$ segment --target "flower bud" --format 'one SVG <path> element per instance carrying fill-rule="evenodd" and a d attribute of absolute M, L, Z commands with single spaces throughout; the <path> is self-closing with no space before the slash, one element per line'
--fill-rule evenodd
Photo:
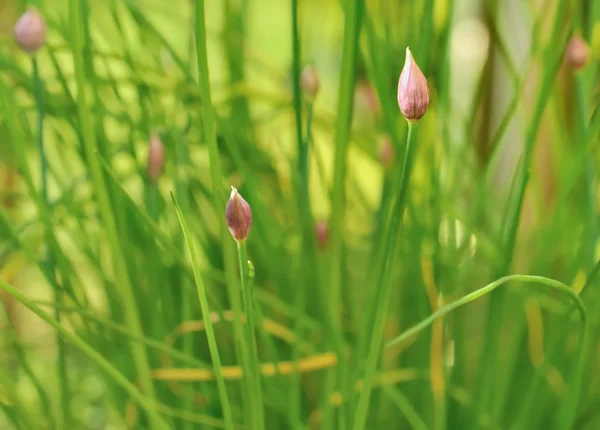
<path fill-rule="evenodd" d="M 158 135 L 153 135 L 149 142 L 149 149 L 147 167 L 147 173 L 150 180 L 154 182 L 156 181 L 162 172 L 164 166 L 165 156 L 165 151 L 163 143 Z"/>
<path fill-rule="evenodd" d="M 585 40 L 580 36 L 576 35 L 577 36 L 573 36 L 566 48 L 566 57 L 567 63 L 572 69 L 577 70 L 581 69 L 587 64 L 589 57 L 589 49 L 587 44 Z"/>
<path fill-rule="evenodd" d="M 392 166 L 395 156 L 395 149 L 390 137 L 387 134 L 380 139 L 379 148 L 379 159 L 382 166 L 387 169 Z"/>
<path fill-rule="evenodd" d="M 324 221 L 318 221 L 315 225 L 314 230 L 315 228 L 315 233 L 317 244 L 320 249 L 325 249 L 328 243 L 329 235 L 329 229 L 328 224 Z"/>
<path fill-rule="evenodd" d="M 245 241 L 248 236 L 252 221 L 252 212 L 250 206 L 246 201 L 237 191 L 232 185 L 232 189 L 230 197 L 226 207 L 226 219 L 229 230 L 235 240 L 239 242 Z"/>
<path fill-rule="evenodd" d="M 31 8 L 20 17 L 14 27 L 14 38 L 21 49 L 30 54 L 35 54 L 45 44 L 46 38 L 46 21 L 36 8 Z"/>
<path fill-rule="evenodd" d="M 355 116 L 359 118 L 364 123 L 368 123 L 376 121 L 379 119 L 381 112 L 381 108 L 378 96 L 376 91 L 369 81 L 364 78 L 359 78 L 356 84 L 354 94 L 354 107 L 356 114 Z"/>
<path fill-rule="evenodd" d="M 312 66 L 307 66 L 301 73 L 300 81 L 301 87 L 305 95 L 310 101 L 314 100 L 318 93 L 320 84 L 318 75 Z"/>
<path fill-rule="evenodd" d="M 409 122 L 418 120 L 423 117 L 428 107 L 430 98 L 427 80 L 413 58 L 409 48 L 407 47 L 406 52 L 405 63 L 399 79 L 398 90 L 398 104 L 403 115 Z"/>

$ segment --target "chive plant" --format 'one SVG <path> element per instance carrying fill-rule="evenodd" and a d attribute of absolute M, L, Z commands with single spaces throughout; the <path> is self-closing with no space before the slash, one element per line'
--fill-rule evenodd
<path fill-rule="evenodd" d="M 600 129 L 600 2 L 456 2 L 452 0 L 419 0 L 402 2 L 223 0 L 25 2 L 6 0 L 0 6 L 0 289 L 0 429 L 134 428 L 165 429 L 452 429 L 456 428 L 595 429 L 600 425 L 599 343 L 600 313 L 597 176 Z"/>

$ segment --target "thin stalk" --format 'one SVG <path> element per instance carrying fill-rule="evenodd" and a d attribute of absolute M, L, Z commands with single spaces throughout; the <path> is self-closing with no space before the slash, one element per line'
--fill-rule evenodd
<path fill-rule="evenodd" d="M 85 342 L 78 336 L 62 326 L 58 321 L 42 310 L 16 288 L 0 279 L 0 288 L 13 297 L 32 312 L 59 332 L 65 339 L 76 347 L 93 362 L 108 376 L 132 397 L 148 415 L 157 426 L 154 428 L 168 430 L 170 427 L 155 409 L 154 402 L 141 392 L 107 360 L 93 348 Z"/>
<path fill-rule="evenodd" d="M 252 392 L 250 394 L 252 405 L 253 429 L 264 429 L 264 406 L 260 373 L 260 365 L 256 342 L 256 332 L 253 302 L 251 296 L 249 277 L 249 268 L 247 254 L 246 241 L 238 241 L 237 244 L 243 303 L 246 317 L 246 329 L 247 343 L 250 347 L 250 352 L 251 362 L 245 377 L 249 379 L 251 383 Z"/>
<path fill-rule="evenodd" d="M 301 90 L 300 87 L 300 69 L 301 65 L 300 38 L 298 26 L 298 0 L 291 0 L 292 40 L 292 73 L 293 103 L 295 118 L 295 125 L 297 145 L 298 163 L 298 168 L 299 172 L 303 172 L 302 163 L 304 161 L 300 155 L 303 151 L 302 122 Z"/>
<path fill-rule="evenodd" d="M 100 163 L 96 154 L 98 148 L 89 105 L 87 99 L 82 40 L 81 15 L 81 3 L 77 0 L 69 0 L 69 18 L 71 29 L 75 73 L 77 88 L 77 107 L 82 134 L 83 144 L 90 173 L 92 185 L 98 200 L 99 211 L 105 227 L 107 237 L 111 250 L 116 283 L 120 288 L 123 309 L 126 322 L 136 334 L 142 336 L 143 332 L 132 286 L 127 271 L 126 260 L 121 248 L 115 219 Z M 154 391 L 148 358 L 143 346 L 132 343 L 130 347 L 142 390 L 152 399 L 154 399 Z M 152 428 L 165 428 L 165 421 L 153 410 L 152 413 L 148 414 Z"/>
<path fill-rule="evenodd" d="M 566 285 L 559 281 L 545 277 L 529 275 L 510 275 L 501 278 L 477 290 L 441 307 L 435 312 L 397 337 L 387 343 L 386 348 L 399 344 L 412 337 L 431 325 L 438 319 L 443 317 L 452 311 L 460 307 L 470 303 L 490 293 L 499 287 L 513 281 L 527 283 L 534 283 L 541 284 L 564 293 L 571 299 L 577 308 L 581 316 L 581 322 L 585 327 L 587 319 L 587 313 L 586 308 L 578 294 Z"/>
<path fill-rule="evenodd" d="M 353 103 L 356 69 L 356 63 L 359 53 L 359 39 L 361 20 L 361 0 L 351 0 L 345 3 L 345 18 L 340 81 L 338 100 L 338 114 L 335 130 L 335 145 L 333 182 L 332 187 L 332 197 L 330 253 L 330 276 L 328 285 L 329 293 L 327 304 L 328 324 L 331 337 L 335 343 L 339 358 L 339 375 L 341 380 L 345 373 L 344 340 L 340 321 L 342 298 L 342 280 L 344 257 L 343 233 L 345 225 L 346 176 L 347 164 L 347 152 L 352 120 Z M 329 400 L 330 395 L 334 393 L 335 379 L 335 372 L 328 372 L 325 387 L 324 427 L 329 428 L 331 407 Z M 341 417 L 345 411 L 341 410 Z"/>
<path fill-rule="evenodd" d="M 50 206 L 48 192 L 48 166 L 44 142 L 44 92 L 43 81 L 39 73 L 37 57 L 33 55 L 32 59 L 33 79 L 34 94 L 37 108 L 37 140 L 40 162 L 41 190 L 41 197 L 42 203 L 50 212 Z M 58 350 L 58 358 L 59 399 L 60 403 L 58 407 L 62 414 L 61 416 L 62 422 L 57 423 L 58 428 L 69 427 L 70 425 L 69 391 L 66 367 L 66 357 L 63 339 L 58 333 L 56 339 Z M 56 281 L 56 271 L 53 254 L 48 246 L 48 254 L 45 263 L 47 269 L 50 277 Z M 46 223 L 46 234 L 48 239 L 48 243 L 52 243 L 51 237 L 53 236 L 52 228 L 52 224 L 49 220 Z M 60 303 L 61 299 L 60 288 L 54 288 L 54 299 L 56 303 Z M 60 312 L 56 308 L 54 316 L 60 323 Z"/>
<path fill-rule="evenodd" d="M 213 203 L 215 210 L 218 211 L 226 207 L 226 201 L 222 184 L 223 176 L 217 141 L 216 128 L 217 116 L 213 105 L 210 84 L 210 76 L 208 66 L 206 28 L 205 19 L 204 0 L 198 0 L 194 2 L 195 16 L 195 34 L 199 84 L 202 103 L 203 133 L 208 150 L 212 185 Z M 229 300 L 234 314 L 234 334 L 237 345 L 235 351 L 237 362 L 242 363 L 247 370 L 248 358 L 244 338 L 244 330 L 241 319 L 241 313 L 242 307 L 235 269 L 235 251 L 233 243 L 229 237 L 224 217 L 219 217 L 220 237 L 223 248 L 223 256 Z M 251 399 L 244 398 L 245 407 Z M 250 390 L 243 390 L 243 397 Z M 247 386 L 247 381 L 243 380 L 242 384 Z"/>
<path fill-rule="evenodd" d="M 339 328 L 341 297 L 343 253 L 343 232 L 345 221 L 345 203 L 347 159 L 347 150 L 350 137 L 350 128 L 352 119 L 353 99 L 355 79 L 355 62 L 358 55 L 358 43 L 360 28 L 360 0 L 353 0 L 346 4 L 343 53 L 342 54 L 342 67 L 340 81 L 338 105 L 338 115 L 335 132 L 334 172 L 332 193 L 331 232 L 331 263 L 329 288 L 330 292 L 329 304 L 332 314 L 332 322 Z"/>
<path fill-rule="evenodd" d="M 222 368 L 220 356 L 210 312 L 210 308 L 204 284 L 198 264 L 198 260 L 195 247 L 191 239 L 186 221 L 174 196 L 171 194 L 173 201 L 191 259 L 193 272 L 202 313 L 203 320 L 205 325 L 205 330 L 214 371 L 215 376 L 217 383 L 220 401 L 226 429 L 234 429 L 232 411 L 227 392 L 224 378 L 222 372 Z"/>
<path fill-rule="evenodd" d="M 391 228 L 385 254 L 386 260 L 380 281 L 375 284 L 380 286 L 377 299 L 375 318 L 371 335 L 371 341 L 369 346 L 363 382 L 363 388 L 359 396 L 358 403 L 355 414 L 353 429 L 358 430 L 365 428 L 368 412 L 369 401 L 379 358 L 392 285 L 391 276 L 394 258 L 397 248 L 397 230 L 400 230 L 406 206 L 411 174 L 413 166 L 416 149 L 414 138 L 416 123 L 408 122 L 407 145 L 400 182 L 399 194 L 394 206 Z"/>
<path fill-rule="evenodd" d="M 306 270 L 308 246 L 307 238 L 310 213 L 308 194 L 308 142 L 304 143 L 302 128 L 302 101 L 300 83 L 301 53 L 299 26 L 298 0 L 291 0 L 292 77 L 293 99 L 293 104 L 295 119 L 295 126 L 297 149 L 298 206 L 300 218 L 300 234 L 302 242 L 302 247 L 299 258 L 299 264 L 300 278 L 303 285 L 299 285 L 294 292 L 294 302 L 299 313 L 304 312 L 305 290 L 308 286 L 310 273 Z M 289 398 L 289 423 L 294 428 L 301 420 L 301 376 L 296 372 L 292 379 L 292 389 Z M 294 347 L 292 360 L 296 361 L 299 355 L 298 347 Z M 297 322 L 294 327 L 297 338 L 300 334 Z"/>

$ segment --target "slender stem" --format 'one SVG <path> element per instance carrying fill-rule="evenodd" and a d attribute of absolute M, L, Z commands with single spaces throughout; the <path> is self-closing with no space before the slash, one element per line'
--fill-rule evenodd
<path fill-rule="evenodd" d="M 34 92 L 37 108 L 37 140 L 40 162 L 41 186 L 41 195 L 42 203 L 50 212 L 50 207 L 48 191 L 48 166 L 44 142 L 44 93 L 43 82 L 39 72 L 37 57 L 35 55 L 32 59 L 32 63 L 34 87 Z M 66 365 L 66 358 L 64 344 L 62 337 L 57 334 L 58 360 L 59 393 L 60 403 L 59 408 L 62 412 L 62 423 L 57 424 L 59 428 L 70 426 L 69 392 Z M 47 269 L 51 277 L 56 281 L 56 273 L 53 255 L 49 247 L 46 263 Z M 51 222 L 46 222 L 47 232 L 48 244 L 52 243 L 52 226 Z M 61 302 L 61 298 L 60 290 L 57 284 L 54 290 L 56 304 Z M 60 313 L 57 307 L 53 316 L 60 322 Z"/>
<path fill-rule="evenodd" d="M 353 0 L 346 4 L 344 39 L 342 58 L 342 70 L 340 80 L 338 107 L 338 116 L 336 124 L 335 139 L 334 172 L 332 195 L 331 230 L 331 242 L 330 297 L 329 303 L 333 317 L 332 322 L 338 327 L 340 314 L 343 253 L 343 232 L 345 221 L 345 203 L 347 159 L 347 151 L 352 118 L 353 100 L 353 93 L 355 82 L 355 62 L 358 55 L 358 38 L 360 26 L 360 0 Z"/>
<path fill-rule="evenodd" d="M 166 430 L 170 428 L 157 412 L 152 401 L 142 393 L 106 359 L 78 336 L 69 330 L 65 328 L 57 321 L 48 314 L 42 310 L 16 288 L 0 279 L 0 289 L 4 290 L 41 319 L 47 323 L 60 333 L 65 339 L 76 347 L 86 356 L 100 368 L 130 395 L 150 417 L 154 417 L 154 422 L 159 425 L 155 427 Z"/>
<path fill-rule="evenodd" d="M 399 195 L 394 206 L 390 235 L 385 255 L 386 261 L 380 281 L 374 285 L 380 286 L 376 306 L 375 319 L 371 333 L 371 340 L 368 352 L 363 383 L 363 389 L 360 394 L 355 414 L 353 429 L 358 430 L 365 428 L 368 411 L 369 402 L 375 374 L 379 358 L 383 336 L 385 322 L 387 314 L 392 283 L 391 276 L 394 258 L 398 242 L 395 231 L 400 230 L 406 205 L 409 186 L 416 148 L 414 137 L 416 123 L 408 122 L 407 144 L 400 183 Z"/>
<path fill-rule="evenodd" d="M 215 376 L 217 383 L 220 401 L 225 423 L 226 429 L 234 429 L 232 411 L 222 371 L 221 361 L 215 334 L 213 324 L 210 315 L 210 309 L 204 283 L 198 265 L 198 260 L 195 247 L 189 235 L 187 223 L 174 196 L 171 195 L 190 255 L 192 262 L 192 267 L 203 318 L 210 353 Z"/>
<path fill-rule="evenodd" d="M 189 208 L 187 192 L 189 185 L 183 173 L 189 159 L 181 132 L 178 131 L 175 137 L 175 174 L 176 182 L 175 184 L 176 192 L 180 199 L 180 204 L 184 214 Z M 182 288 L 181 307 L 182 320 L 187 321 L 192 320 L 193 314 L 192 300 L 193 296 L 191 292 L 186 289 L 187 283 L 187 277 L 183 276 L 180 284 Z M 192 411 L 194 407 L 194 385 L 190 384 L 185 393 L 184 402 L 184 410 L 188 411 Z M 185 354 L 193 357 L 194 347 L 193 338 L 187 335 L 183 340 L 183 349 Z M 193 430 L 193 424 L 186 421 L 183 425 L 183 430 Z M 182 244 L 182 249 L 186 245 L 181 235 L 178 239 Z"/>
<path fill-rule="evenodd" d="M 350 134 L 352 119 L 356 69 L 356 63 L 359 53 L 358 45 L 361 21 L 360 20 L 362 0 L 351 0 L 345 3 L 345 17 L 341 72 L 338 99 L 338 114 L 335 131 L 335 145 L 332 192 L 331 231 L 330 247 L 329 280 L 328 285 L 329 295 L 324 302 L 328 304 L 326 311 L 330 335 L 335 343 L 339 358 L 339 380 L 345 373 L 344 340 L 340 322 L 342 298 L 341 292 L 344 257 L 343 233 L 345 226 L 345 216 L 347 151 Z M 333 394 L 335 387 L 335 372 L 328 372 L 325 386 L 324 428 L 329 428 L 331 423 L 331 405 L 328 398 Z M 342 405 L 340 409 L 346 407 Z"/>
<path fill-rule="evenodd" d="M 474 301 L 490 293 L 500 286 L 513 281 L 528 283 L 538 283 L 560 291 L 568 295 L 578 309 L 581 316 L 582 323 L 585 324 L 587 320 L 587 312 L 585 306 L 577 293 L 561 282 L 546 277 L 527 275 L 510 275 L 501 278 L 459 299 L 441 307 L 431 315 L 386 344 L 386 348 L 402 343 L 431 325 L 438 319 L 443 317 L 451 311 Z"/>
<path fill-rule="evenodd" d="M 251 297 L 250 284 L 248 277 L 249 271 L 246 243 L 245 241 L 238 241 L 237 243 L 241 281 L 242 295 L 246 320 L 246 329 L 247 343 L 250 347 L 250 353 L 251 361 L 250 366 L 246 369 L 247 373 L 245 376 L 251 381 L 252 392 L 249 393 L 252 404 L 253 420 L 253 429 L 264 429 L 264 410 L 262 390 L 260 375 L 260 365 L 256 342 L 256 331 L 253 302 Z"/>
<path fill-rule="evenodd" d="M 204 139 L 207 145 L 209 158 L 212 185 L 213 203 L 215 210 L 225 209 L 226 203 L 223 184 L 223 175 L 217 142 L 216 127 L 217 116 L 212 101 L 208 63 L 204 0 L 198 0 L 194 2 L 195 12 L 195 26 L 196 54 L 198 66 L 198 76 L 202 106 L 203 129 Z M 234 313 L 234 334 L 237 345 L 235 352 L 237 361 L 244 364 L 246 370 L 248 361 L 246 344 L 244 340 L 244 330 L 241 319 L 242 308 L 238 286 L 239 284 L 235 271 L 235 251 L 233 243 L 229 237 L 224 217 L 219 217 L 219 229 L 220 237 L 223 248 L 223 256 L 228 294 L 232 309 Z M 247 395 L 248 389 L 243 390 L 243 396 Z M 251 400 L 244 398 L 244 404 Z M 245 379 L 242 384 L 248 384 Z"/>
<path fill-rule="evenodd" d="M 302 125 L 302 98 L 300 85 L 301 51 L 299 28 L 299 10 L 298 0 L 291 0 L 292 77 L 293 99 L 293 105 L 295 117 L 295 126 L 297 149 L 297 170 L 298 186 L 297 195 L 300 220 L 299 224 L 302 247 L 299 257 L 298 266 L 301 281 L 304 285 L 295 289 L 294 296 L 295 304 L 298 312 L 304 312 L 304 302 L 305 290 L 310 284 L 310 272 L 306 272 L 308 246 L 307 235 L 312 223 L 310 219 L 310 203 L 308 193 L 308 142 L 304 143 Z M 289 426 L 295 427 L 301 420 L 301 376 L 296 372 L 291 381 L 292 385 L 291 394 L 289 398 Z M 292 357 L 295 362 L 298 358 L 299 354 L 298 348 L 294 347 Z M 300 334 L 296 325 L 296 337 Z"/>
<path fill-rule="evenodd" d="M 97 197 L 99 210 L 106 229 L 106 234 L 111 250 L 116 282 L 120 289 L 125 319 L 127 323 L 137 335 L 142 336 L 143 332 L 132 286 L 127 271 L 126 260 L 121 247 L 114 215 L 101 167 L 96 153 L 98 148 L 91 113 L 86 94 L 86 81 L 84 71 L 81 19 L 81 5 L 79 0 L 69 0 L 69 18 L 71 29 L 75 73 L 78 97 L 77 106 L 86 159 L 89 166 L 92 184 Z M 148 358 L 143 346 L 132 343 L 130 348 L 142 389 L 150 398 L 154 399 L 154 391 Z M 152 428 L 163 428 L 166 424 L 157 412 L 152 410 L 149 416 Z"/>
<path fill-rule="evenodd" d="M 291 0 L 292 40 L 292 70 L 293 92 L 293 102 L 295 117 L 295 125 L 297 145 L 298 150 L 297 152 L 298 156 L 299 172 L 303 171 L 302 166 L 303 160 L 301 156 L 303 151 L 302 120 L 301 92 L 300 85 L 300 69 L 301 65 L 300 38 L 298 26 L 298 0 Z"/>

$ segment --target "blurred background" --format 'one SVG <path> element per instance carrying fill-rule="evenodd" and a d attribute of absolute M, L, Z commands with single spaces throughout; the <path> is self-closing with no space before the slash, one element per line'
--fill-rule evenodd
<path fill-rule="evenodd" d="M 600 2 L 587 0 L 137 0 L 0 0 L 0 429 L 257 428 L 425 429 L 596 428 L 600 425 L 600 282 L 598 278 L 598 145 L 600 141 Z M 428 81 L 431 101 L 415 132 L 416 153 L 403 219 L 394 217 L 407 139 L 407 123 L 398 109 L 396 92 L 407 45 Z M 246 244 L 252 264 L 250 286 L 241 284 L 235 243 L 225 227 L 225 203 L 233 185 L 253 208 L 253 224 Z M 31 6 L 47 23 L 36 52 L 25 52 L 14 25 Z M 462 303 L 463 297 L 510 274 L 537 275 L 561 282 L 561 288 L 515 278 Z M 217 367 L 209 346 L 206 319 L 213 322 L 221 363 Z M 211 314 L 201 311 L 194 269 L 198 269 Z M 432 326 L 398 340 L 399 335 L 433 314 Z M 170 193 L 176 198 L 190 232 L 184 236 Z M 257 330 L 244 339 L 248 311 L 257 317 Z M 217 374 L 223 376 L 230 407 L 225 407 Z M 249 309 L 240 288 L 250 288 L 254 296 Z M 251 338 L 256 338 L 257 353 L 245 356 Z M 253 368 L 260 376 L 259 387 L 247 379 Z M 307 74 L 318 81 L 318 90 L 308 84 Z M 206 41 L 208 74 L 202 68 Z M 588 314 L 584 321 L 573 300 Z M 445 315 L 446 305 L 462 304 Z"/>

